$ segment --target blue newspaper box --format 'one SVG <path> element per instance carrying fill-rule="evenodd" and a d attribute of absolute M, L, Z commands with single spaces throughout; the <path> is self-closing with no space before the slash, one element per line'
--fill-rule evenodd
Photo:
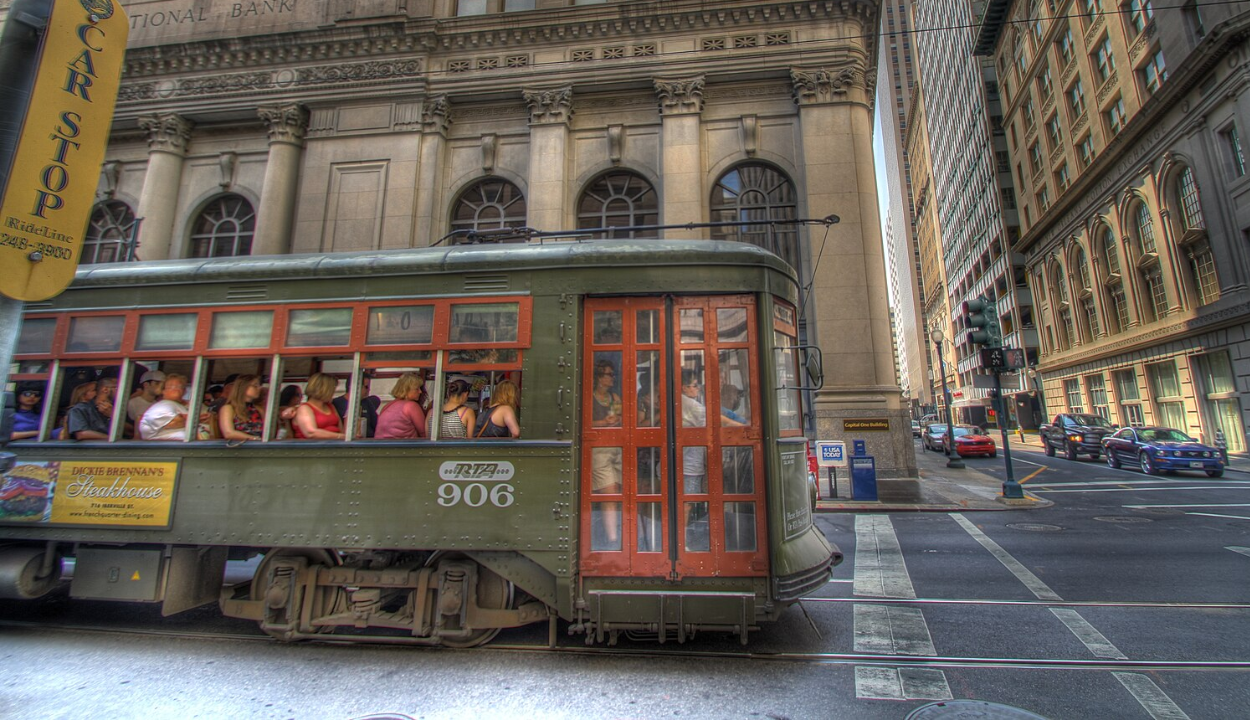
<path fill-rule="evenodd" d="M 852 481 L 852 496 L 853 500 L 874 501 L 878 500 L 876 475 L 875 470 L 875 458 L 870 456 L 850 457 L 850 462 Z"/>

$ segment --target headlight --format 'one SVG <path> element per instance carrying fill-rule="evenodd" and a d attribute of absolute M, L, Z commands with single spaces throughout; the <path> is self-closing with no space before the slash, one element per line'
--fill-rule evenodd
<path fill-rule="evenodd" d="M 1213 456 L 1213 453 L 1210 451 L 1206 451 L 1203 453 L 1203 457 L 1209 458 Z"/>
<path fill-rule="evenodd" d="M 1069 434 L 1068 439 L 1074 442 L 1079 442 L 1082 440 L 1082 436 L 1078 434 L 1070 435 Z"/>

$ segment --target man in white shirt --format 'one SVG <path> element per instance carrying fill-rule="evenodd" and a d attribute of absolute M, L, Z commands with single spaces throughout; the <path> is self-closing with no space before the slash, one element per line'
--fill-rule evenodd
<path fill-rule="evenodd" d="M 165 377 L 162 399 L 154 403 L 144 412 L 138 426 L 139 438 L 147 440 L 184 440 L 186 432 L 188 409 L 181 401 L 186 388 L 186 377 L 178 374 L 171 374 Z"/>

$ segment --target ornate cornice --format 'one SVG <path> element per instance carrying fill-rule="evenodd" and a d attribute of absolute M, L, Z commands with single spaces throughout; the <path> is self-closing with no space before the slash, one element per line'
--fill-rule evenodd
<path fill-rule="evenodd" d="M 200 76 L 150 82 L 123 83 L 118 96 L 119 105 L 156 100 L 172 100 L 210 96 L 220 97 L 294 88 L 307 89 L 349 84 L 354 88 L 364 84 L 402 78 L 419 77 L 422 73 L 421 61 L 411 59 L 309 66 L 293 69 Z"/>
<path fill-rule="evenodd" d="M 452 121 L 451 116 L 451 104 L 447 95 L 436 95 L 427 99 L 421 114 L 421 126 L 427 132 L 441 134 L 446 134 Z"/>
<path fill-rule="evenodd" d="M 141 129 L 147 132 L 150 151 L 156 151 L 184 155 L 190 140 L 190 132 L 194 125 L 193 122 L 175 113 L 164 113 L 145 116 L 138 118 L 138 124 Z"/>
<path fill-rule="evenodd" d="M 572 85 L 558 88 L 544 89 L 522 89 L 522 95 L 530 113 L 530 123 L 535 124 L 560 124 L 567 123 L 573 113 L 572 100 Z"/>
<path fill-rule="evenodd" d="M 257 109 L 258 114 L 267 127 L 270 143 L 283 143 L 297 145 L 302 145 L 309 124 L 309 112 L 305 107 L 297 103 L 292 103 L 287 105 L 262 107 Z"/>
<path fill-rule="evenodd" d="M 856 62 L 850 65 L 833 69 L 822 68 L 810 70 L 792 69 L 791 76 L 794 101 L 796 105 L 811 105 L 846 101 L 850 89 L 861 88 L 868 92 L 869 76 L 860 63 Z M 872 83 L 875 84 L 875 73 L 872 73 Z"/>
<path fill-rule="evenodd" d="M 704 101 L 703 94 L 705 78 L 702 74 L 691 78 L 673 79 L 654 78 L 654 85 L 661 115 L 698 114 L 702 112 Z"/>

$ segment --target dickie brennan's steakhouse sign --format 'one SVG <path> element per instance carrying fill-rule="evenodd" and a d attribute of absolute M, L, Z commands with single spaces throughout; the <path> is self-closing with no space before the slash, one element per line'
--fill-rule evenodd
<path fill-rule="evenodd" d="M 41 46 L 39 63 L 0 209 L 0 293 L 22 301 L 40 301 L 59 294 L 72 281 L 79 259 L 111 126 L 128 34 L 128 21 L 117 0 L 55 0 Z M 22 22 L 11 11 L 5 23 Z"/>
<path fill-rule="evenodd" d="M 0 482 L 0 523 L 164 528 L 170 525 L 173 496 L 178 467 L 177 462 L 92 462 L 20 461 Z"/>

